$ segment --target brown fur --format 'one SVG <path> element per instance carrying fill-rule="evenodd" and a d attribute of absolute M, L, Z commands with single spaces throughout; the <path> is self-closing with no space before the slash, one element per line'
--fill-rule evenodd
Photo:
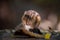
<path fill-rule="evenodd" d="M 39 15 L 37 16 L 35 16 L 35 15 L 31 17 L 30 13 L 29 16 L 33 19 L 31 20 L 28 19 L 24 16 L 28 14 L 25 14 L 22 16 L 22 20 L 23 26 L 27 23 L 26 22 L 30 23 L 30 25 L 32 28 L 32 30 L 35 26 L 38 27 L 40 23 L 41 19 Z M 36 37 L 43 38 L 43 36 L 39 34 L 38 34 L 28 31 L 24 28 L 22 30 L 24 33 L 33 37 Z M 28 13 L 28 11 L 26 12 Z M 32 9 L 32 11 L 33 11 L 33 10 Z"/>

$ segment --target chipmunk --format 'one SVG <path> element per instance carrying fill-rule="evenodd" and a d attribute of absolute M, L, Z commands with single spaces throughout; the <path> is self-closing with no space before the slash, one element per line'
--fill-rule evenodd
<path fill-rule="evenodd" d="M 50 37 L 50 34 L 49 34 L 50 32 L 52 32 L 53 30 L 51 26 L 52 26 L 52 22 L 50 20 L 44 20 L 43 22 L 40 22 L 41 21 L 41 17 L 38 12 L 35 11 L 34 10 L 29 10 L 24 12 L 24 14 L 22 15 L 22 19 L 21 20 L 22 21 L 22 25 L 23 25 L 21 30 L 23 31 L 23 33 L 28 35 L 32 37 L 37 37 L 37 38 L 44 38 L 44 36 L 37 33 L 34 33 L 33 31 L 30 31 L 30 29 L 34 29 L 35 28 L 39 29 L 42 33 L 47 33 L 47 34 L 45 34 L 46 35 L 46 38 L 48 36 Z M 18 28 L 15 29 L 20 29 L 19 27 L 21 27 L 20 25 Z M 47 34 L 49 34 L 49 35 L 47 35 Z M 40 28 L 39 28 L 40 27 Z M 49 32 L 49 33 L 48 33 Z"/>
<path fill-rule="evenodd" d="M 33 29 L 34 27 L 38 27 L 40 23 L 41 19 L 40 15 L 35 11 L 33 10 L 27 10 L 29 11 L 25 11 L 23 16 L 22 17 L 22 22 L 24 26 L 26 29 L 27 30 L 31 29 L 29 28 Z M 31 27 L 26 27 L 29 26 Z"/>
<path fill-rule="evenodd" d="M 22 24 L 23 26 L 22 31 L 26 34 L 33 37 L 43 38 L 43 36 L 39 34 L 29 31 L 31 29 L 37 28 L 40 24 L 41 18 L 38 12 L 37 12 L 33 10 L 27 10 L 29 11 L 25 11 L 22 17 Z"/>

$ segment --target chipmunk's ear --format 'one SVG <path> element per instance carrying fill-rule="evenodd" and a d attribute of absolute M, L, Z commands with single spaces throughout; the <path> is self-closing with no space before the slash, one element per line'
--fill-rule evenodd
<path fill-rule="evenodd" d="M 27 12 L 26 10 L 24 13 L 24 16 Z"/>
<path fill-rule="evenodd" d="M 21 20 L 23 20 L 24 16 L 25 15 L 27 11 L 26 10 L 22 16 Z"/>

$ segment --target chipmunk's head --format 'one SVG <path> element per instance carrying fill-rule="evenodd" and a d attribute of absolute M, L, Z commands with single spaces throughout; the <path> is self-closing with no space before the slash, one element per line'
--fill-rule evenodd
<path fill-rule="evenodd" d="M 40 23 L 41 19 L 41 18 L 38 12 L 37 12 L 33 10 L 27 10 L 29 11 L 25 11 L 22 17 L 22 22 L 25 28 L 29 30 L 29 29 L 33 29 L 35 26 L 38 27 Z"/>

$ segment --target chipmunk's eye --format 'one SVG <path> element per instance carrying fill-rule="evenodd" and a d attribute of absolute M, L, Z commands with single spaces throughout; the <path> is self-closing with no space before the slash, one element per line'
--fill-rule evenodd
<path fill-rule="evenodd" d="M 29 15 L 25 15 L 26 18 L 30 20 L 32 19 Z"/>

